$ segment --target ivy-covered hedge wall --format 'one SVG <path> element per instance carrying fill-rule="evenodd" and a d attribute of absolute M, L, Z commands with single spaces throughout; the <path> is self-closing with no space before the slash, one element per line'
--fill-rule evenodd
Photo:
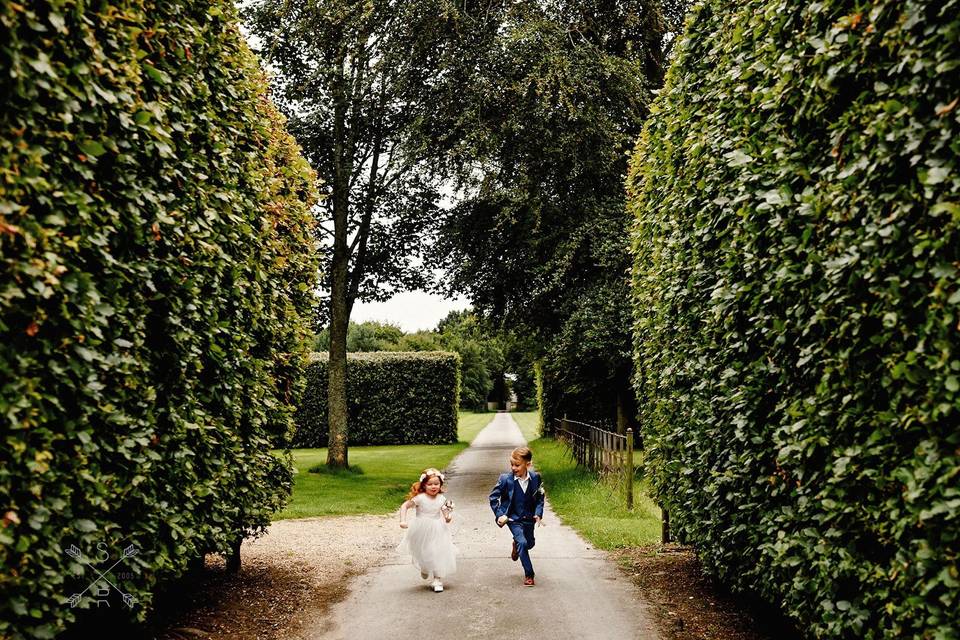
<path fill-rule="evenodd" d="M 460 356 L 451 352 L 367 352 L 348 354 L 347 375 L 349 445 L 424 444 L 455 443 L 457 438 L 460 374 Z M 294 447 L 326 447 L 329 429 L 327 419 L 328 353 L 314 353 L 307 371 L 307 386 L 297 417 L 297 426 Z"/>
<path fill-rule="evenodd" d="M 289 458 L 269 452 L 288 439 L 305 357 L 305 314 L 310 312 L 316 270 L 309 208 L 315 197 L 314 177 L 266 94 L 264 78 L 237 28 L 231 2 L 131 1 L 0 3 L 0 332 L 0 415 L 0 638 L 49 638 L 94 601 L 88 590 L 73 609 L 68 600 L 96 576 L 65 552 L 73 547 L 88 561 L 108 553 L 114 561 L 131 544 L 140 551 L 113 570 L 133 574 L 112 581 L 135 599 L 129 615 L 144 617 L 156 582 L 178 575 L 203 551 L 228 549 L 238 535 L 257 533 L 287 498 L 291 481 Z M 111 610 L 128 609 L 113 592 Z"/>
<path fill-rule="evenodd" d="M 696 7 L 634 159 L 629 180 L 635 227 L 636 388 L 652 480 L 681 534 L 698 548 L 709 570 L 739 590 L 754 591 L 784 609 L 811 638 L 957 638 L 960 627 L 960 272 L 960 2 L 878 1 L 706 0 Z"/>

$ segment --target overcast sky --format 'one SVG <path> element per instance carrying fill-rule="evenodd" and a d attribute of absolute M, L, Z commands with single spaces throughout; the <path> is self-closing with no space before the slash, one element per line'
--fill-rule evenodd
<path fill-rule="evenodd" d="M 358 323 L 370 320 L 395 324 L 408 333 L 420 330 L 432 330 L 452 310 L 462 310 L 470 307 L 467 299 L 461 296 L 454 299 L 446 299 L 441 296 L 420 291 L 399 293 L 386 302 L 365 303 L 361 302 L 356 303 L 351 314 L 351 320 Z"/>

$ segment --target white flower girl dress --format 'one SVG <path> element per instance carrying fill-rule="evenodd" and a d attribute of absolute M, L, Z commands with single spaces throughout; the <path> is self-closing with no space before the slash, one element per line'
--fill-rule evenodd
<path fill-rule="evenodd" d="M 443 508 L 448 501 L 445 495 L 439 493 L 434 499 L 424 493 L 420 493 L 412 499 L 416 510 L 416 516 L 411 523 L 397 549 L 398 553 L 409 554 L 412 558 L 412 563 L 420 569 L 422 575 L 431 573 L 436 578 L 445 578 L 456 572 L 456 561 L 457 549 L 453 543 L 449 527 L 444 518 Z"/>

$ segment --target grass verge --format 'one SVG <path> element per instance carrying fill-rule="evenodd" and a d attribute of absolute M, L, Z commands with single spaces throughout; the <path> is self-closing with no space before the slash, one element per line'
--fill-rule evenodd
<path fill-rule="evenodd" d="M 472 442 L 476 435 L 494 419 L 497 413 L 489 412 L 478 413 L 467 411 L 461 411 L 459 416 L 458 429 L 458 437 L 459 441 L 467 443 Z"/>
<path fill-rule="evenodd" d="M 518 425 L 524 437 L 529 444 L 540 438 L 539 411 L 529 411 L 527 412 L 511 412 L 510 415 Z"/>

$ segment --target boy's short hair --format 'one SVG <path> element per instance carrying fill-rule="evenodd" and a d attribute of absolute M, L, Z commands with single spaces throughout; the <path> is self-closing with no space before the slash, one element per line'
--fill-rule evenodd
<path fill-rule="evenodd" d="M 520 460 L 530 463 L 532 460 L 532 453 L 531 449 L 525 446 L 521 446 L 514 449 L 511 454 L 511 459 Z"/>

